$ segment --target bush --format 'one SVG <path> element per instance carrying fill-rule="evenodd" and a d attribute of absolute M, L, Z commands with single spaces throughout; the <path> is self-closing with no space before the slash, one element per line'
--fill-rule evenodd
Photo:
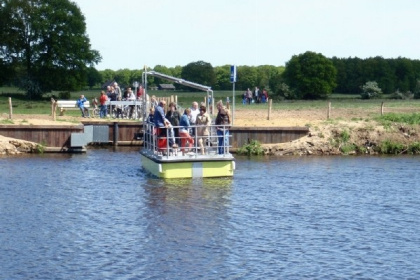
<path fill-rule="evenodd" d="M 404 152 L 405 150 L 405 148 L 403 144 L 395 142 L 388 140 L 386 140 L 380 144 L 379 149 L 382 154 L 399 154 Z"/>
<path fill-rule="evenodd" d="M 36 99 L 34 100 L 38 100 L 42 98 L 43 92 L 38 82 L 30 78 L 26 77 L 27 78 L 22 78 L 19 83 L 19 88 L 20 88 L 26 92 L 27 97 L 31 100 Z"/>
<path fill-rule="evenodd" d="M 417 80 L 416 86 L 414 92 L 414 98 L 416 99 L 420 99 L 420 80 Z"/>
<path fill-rule="evenodd" d="M 248 144 L 246 144 L 238 149 L 238 154 L 253 155 L 260 155 L 264 154 L 264 151 L 262 147 L 260 142 L 256 140 L 250 140 L 252 141 Z"/>
<path fill-rule="evenodd" d="M 64 92 L 59 92 L 59 99 L 63 99 L 67 100 L 71 98 L 71 93 L 68 91 L 62 91 Z"/>
<path fill-rule="evenodd" d="M 361 96 L 362 99 L 370 99 L 377 98 L 381 97 L 382 93 L 381 87 L 380 89 L 376 81 L 367 81 L 366 84 L 361 87 L 362 91 Z"/>
<path fill-rule="evenodd" d="M 279 87 L 276 92 L 276 95 L 280 97 L 282 99 L 294 100 L 298 99 L 298 97 L 295 92 L 294 90 L 290 89 L 290 88 L 287 84 L 283 83 L 282 82 L 279 86 Z"/>
<path fill-rule="evenodd" d="M 412 154 L 420 154 L 420 142 L 415 142 L 410 144 L 408 149 L 407 152 L 407 153 Z"/>
<path fill-rule="evenodd" d="M 401 100 L 411 99 L 415 96 L 414 95 L 411 91 L 404 92 L 400 92 L 398 89 L 397 91 L 392 94 L 391 93 L 390 99 L 403 99 Z"/>

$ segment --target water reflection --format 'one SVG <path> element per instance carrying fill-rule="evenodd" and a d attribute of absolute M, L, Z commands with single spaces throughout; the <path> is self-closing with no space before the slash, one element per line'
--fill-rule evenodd
<path fill-rule="evenodd" d="M 228 209 L 231 197 L 232 179 L 182 179 L 166 181 L 155 179 L 148 179 L 144 185 L 147 208 L 144 219 L 147 223 L 146 231 L 147 241 L 145 249 L 155 253 L 150 255 L 143 261 L 154 266 L 144 266 L 144 276 L 155 277 L 159 278 L 161 274 L 178 276 L 183 273 L 178 267 L 179 263 L 183 263 L 183 270 L 189 272 L 182 278 L 187 279 L 195 279 L 199 278 L 203 270 L 208 270 L 211 266 L 227 260 L 215 258 L 220 252 L 226 237 L 226 232 L 229 228 L 229 220 Z"/>

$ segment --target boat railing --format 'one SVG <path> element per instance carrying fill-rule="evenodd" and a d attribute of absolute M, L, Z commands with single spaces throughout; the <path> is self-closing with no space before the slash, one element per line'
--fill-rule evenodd
<path fill-rule="evenodd" d="M 229 150 L 232 146 L 230 145 L 232 137 L 229 132 L 229 126 L 223 125 L 207 125 L 208 135 L 200 135 L 200 133 L 205 127 L 201 125 L 190 125 L 186 133 L 183 126 L 171 126 L 167 128 L 161 128 L 157 127 L 152 123 L 146 123 L 144 131 L 144 148 L 156 155 L 170 157 L 177 156 L 175 157 L 186 156 L 190 157 L 207 156 L 215 156 L 222 157 L 231 155 Z"/>

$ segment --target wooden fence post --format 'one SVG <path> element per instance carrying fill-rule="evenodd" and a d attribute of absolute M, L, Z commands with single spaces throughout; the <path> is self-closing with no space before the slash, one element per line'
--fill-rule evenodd
<path fill-rule="evenodd" d="M 330 119 L 331 113 L 331 102 L 328 102 L 327 118 L 327 120 Z"/>
<path fill-rule="evenodd" d="M 269 99 L 268 102 L 268 115 L 267 120 L 270 120 L 271 111 L 272 107 L 272 99 Z"/>
<path fill-rule="evenodd" d="M 384 111 L 384 102 L 382 102 L 381 105 L 381 117 L 383 115 Z"/>
<path fill-rule="evenodd" d="M 57 101 L 52 98 L 51 99 L 51 110 L 53 121 L 56 121 L 56 113 Z"/>
<path fill-rule="evenodd" d="M 13 112 L 12 111 L 12 99 L 10 96 L 8 100 L 9 102 L 9 119 L 12 119 Z"/>

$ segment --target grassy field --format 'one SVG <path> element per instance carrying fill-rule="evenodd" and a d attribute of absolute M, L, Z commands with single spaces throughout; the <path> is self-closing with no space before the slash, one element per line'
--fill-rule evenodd
<path fill-rule="evenodd" d="M 277 101 L 273 102 L 273 110 L 279 109 L 282 110 L 301 110 L 326 108 L 329 101 L 334 108 L 353 109 L 351 108 L 366 109 L 380 108 L 382 102 L 385 102 L 387 108 L 418 108 L 420 112 L 420 100 L 394 100 L 385 98 L 383 99 L 363 100 L 357 95 L 334 94 L 329 100 L 306 101 L 302 100 L 294 101 Z M 14 114 L 50 114 L 51 110 L 51 106 L 50 99 L 52 95 L 58 96 L 58 92 L 53 92 L 45 95 L 43 100 L 28 100 L 24 93 L 15 88 L 10 88 L 4 87 L 0 89 L 0 113 L 5 114 L 9 114 L 9 105 L 8 98 L 12 97 L 12 106 Z M 164 96 L 177 95 L 179 105 L 183 107 L 189 107 L 193 101 L 203 102 L 207 92 L 176 92 L 148 91 L 148 95 Z M 267 110 L 267 104 L 260 104 L 242 105 L 242 91 L 235 91 L 235 105 L 237 109 Z M 100 96 L 100 88 L 93 90 L 87 90 L 71 93 L 71 99 L 76 100 L 83 93 L 89 101 Z M 221 99 L 225 104 L 227 96 L 232 103 L 232 91 L 214 91 L 215 102 Z M 66 112 L 69 115 L 77 116 L 81 113 L 76 110 Z"/>

